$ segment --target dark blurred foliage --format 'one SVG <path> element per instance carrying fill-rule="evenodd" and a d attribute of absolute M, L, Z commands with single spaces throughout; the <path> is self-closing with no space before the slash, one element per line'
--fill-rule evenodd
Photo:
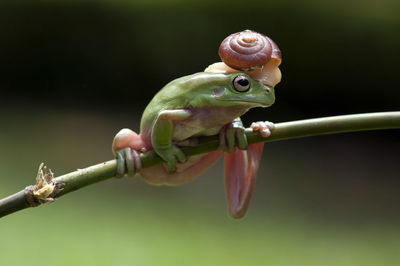
<path fill-rule="evenodd" d="M 201 71 L 209 64 L 219 60 L 217 52 L 220 41 L 228 34 L 246 29 L 252 29 L 266 34 L 278 43 L 283 53 L 283 81 L 277 88 L 277 105 L 269 111 L 275 120 L 288 120 L 315 116 L 361 112 L 394 110 L 399 108 L 400 91 L 397 72 L 400 59 L 400 18 L 392 15 L 391 10 L 399 6 L 396 1 L 386 1 L 377 9 L 364 14 L 356 11 L 363 8 L 363 1 L 356 1 L 353 5 L 342 3 L 342 9 L 332 9 L 320 3 L 284 1 L 280 3 L 264 1 L 228 2 L 197 1 L 185 3 L 165 2 L 141 4 L 133 2 L 110 3 L 83 1 L 3 1 L 0 10 L 0 71 L 1 103 L 22 102 L 29 105 L 41 102 L 50 102 L 57 106 L 98 108 L 130 110 L 134 106 L 142 109 L 158 89 L 174 78 Z"/>

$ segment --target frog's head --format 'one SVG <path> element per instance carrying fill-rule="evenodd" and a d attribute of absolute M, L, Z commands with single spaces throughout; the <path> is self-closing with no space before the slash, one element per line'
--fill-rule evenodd
<path fill-rule="evenodd" d="M 275 100 L 274 87 L 269 87 L 258 81 L 253 79 L 248 75 L 244 73 L 239 72 L 234 74 L 225 75 L 224 82 L 219 82 L 219 84 L 211 89 L 212 93 L 211 95 L 215 100 L 218 105 L 227 106 L 238 105 L 238 104 L 247 106 L 252 107 L 267 107 L 273 104 Z"/>
<path fill-rule="evenodd" d="M 192 96 L 191 105 L 194 106 L 240 106 L 246 109 L 257 107 L 267 107 L 273 104 L 275 100 L 274 89 L 275 88 L 267 86 L 244 73 L 240 72 L 230 74 L 210 73 L 198 73 L 185 80 L 185 87 L 192 88 Z"/>
<path fill-rule="evenodd" d="M 167 108 L 174 108 L 178 105 L 180 108 L 189 107 L 205 107 L 209 106 L 216 107 L 242 107 L 241 110 L 247 110 L 254 107 L 267 107 L 272 105 L 275 101 L 274 88 L 266 85 L 252 78 L 247 73 L 238 72 L 227 74 L 222 73 L 200 72 L 174 80 L 168 84 L 155 96 L 153 100 L 157 99 L 158 105 Z"/>

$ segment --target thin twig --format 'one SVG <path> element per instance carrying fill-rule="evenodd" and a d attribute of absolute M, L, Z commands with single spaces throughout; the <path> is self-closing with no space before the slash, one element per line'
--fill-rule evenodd
<path fill-rule="evenodd" d="M 275 129 L 270 137 L 264 138 L 250 129 L 245 129 L 249 144 L 260 142 L 269 142 L 297 138 L 319 135 L 370 130 L 387 129 L 393 129 L 400 128 L 400 112 L 383 112 L 379 113 L 373 113 L 349 115 L 328 117 L 296 121 L 276 124 Z M 66 174 L 53 179 L 48 176 L 53 174 L 46 171 L 41 173 L 43 165 L 39 170 L 38 182 L 46 182 L 48 183 L 29 187 L 6 198 L 0 200 L 0 217 L 30 207 L 34 207 L 73 191 L 92 184 L 112 178 L 116 175 L 116 159 L 105 162 Z M 191 156 L 214 151 L 218 148 L 219 142 L 218 136 L 199 137 L 198 144 L 194 147 L 186 147 L 182 149 L 187 156 Z M 164 162 L 154 151 L 149 151 L 140 155 L 143 169 Z M 43 193 L 38 193 L 37 189 L 43 188 L 46 187 L 46 197 L 43 198 Z M 53 191 L 47 191 L 51 187 L 57 188 Z"/>

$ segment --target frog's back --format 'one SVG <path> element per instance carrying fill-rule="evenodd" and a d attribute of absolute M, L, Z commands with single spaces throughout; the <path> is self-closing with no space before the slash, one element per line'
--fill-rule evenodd
<path fill-rule="evenodd" d="M 153 98 L 147 106 L 144 111 L 142 115 L 140 127 L 140 131 L 143 133 L 150 131 L 154 123 L 157 118 L 159 113 L 164 110 L 184 108 L 186 104 L 184 99 L 188 96 L 183 95 L 179 88 L 180 82 L 178 82 L 186 77 L 182 77 L 182 78 L 174 80 L 169 83 L 160 90 Z"/>

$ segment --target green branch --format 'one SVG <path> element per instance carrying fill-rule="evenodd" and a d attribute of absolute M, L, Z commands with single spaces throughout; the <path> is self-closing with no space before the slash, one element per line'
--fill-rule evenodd
<path fill-rule="evenodd" d="M 50 202 L 63 195 L 86 186 L 115 177 L 116 173 L 116 159 L 105 162 L 69 173 L 52 179 L 52 173 L 41 166 L 38 174 L 37 181 L 35 186 L 30 186 L 6 198 L 0 200 L 0 217 L 30 207 L 34 207 L 46 202 Z M 281 123 L 275 125 L 276 127 L 270 137 L 264 138 L 250 129 L 245 129 L 249 144 L 259 142 L 269 142 L 297 138 L 319 135 L 370 130 L 387 129 L 393 129 L 400 128 L 400 112 L 383 112 L 379 113 L 373 113 L 349 115 L 328 117 Z M 191 156 L 214 151 L 218 148 L 219 142 L 218 136 L 200 137 L 196 146 L 183 148 L 184 153 L 188 156 Z M 164 162 L 153 150 L 145 153 L 141 154 L 142 167 L 146 168 Z"/>

